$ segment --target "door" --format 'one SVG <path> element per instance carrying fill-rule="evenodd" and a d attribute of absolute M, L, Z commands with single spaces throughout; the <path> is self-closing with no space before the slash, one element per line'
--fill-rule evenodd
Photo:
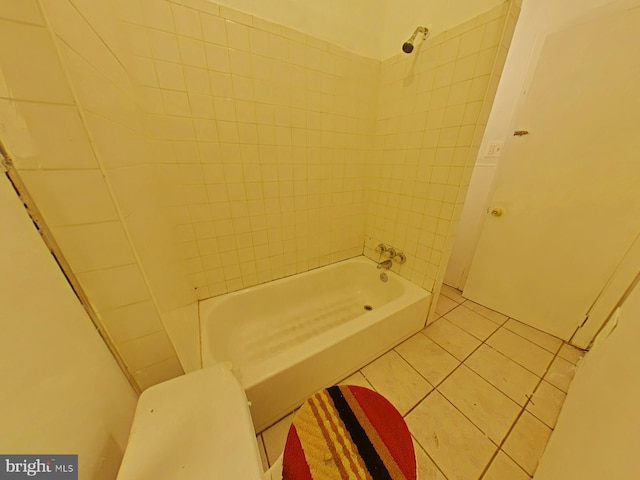
<path fill-rule="evenodd" d="M 521 102 L 515 126 L 530 133 L 512 140 L 499 173 L 491 207 L 503 209 L 502 216 L 487 216 L 463 294 L 468 298 L 567 340 L 584 321 L 587 312 L 640 230 L 640 27 L 640 9 L 636 8 L 563 29 L 547 37 L 528 90 Z"/>

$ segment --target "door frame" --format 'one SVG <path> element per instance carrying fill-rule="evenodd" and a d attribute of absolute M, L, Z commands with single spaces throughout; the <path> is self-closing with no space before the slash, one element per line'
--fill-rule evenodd
<path fill-rule="evenodd" d="M 640 273 L 640 235 L 638 235 L 633 242 L 595 300 L 588 312 L 584 323 L 578 327 L 570 339 L 569 343 L 583 349 L 590 349 L 595 338 L 602 329 L 615 310 L 624 300 L 630 288 Z"/>
<path fill-rule="evenodd" d="M 590 0 L 590 5 L 584 6 L 584 0 L 575 0 L 559 2 L 549 0 L 523 3 L 520 16 L 506 62 L 501 81 L 505 79 L 505 73 L 509 69 L 522 69 L 524 73 L 511 80 L 515 85 L 508 91 L 500 91 L 504 85 L 499 85 L 493 109 L 501 102 L 500 96 L 510 96 L 506 101 L 514 101 L 508 123 L 502 123 L 490 116 L 480 149 L 483 156 L 478 156 L 476 163 L 489 165 L 484 156 L 492 139 L 503 139 L 504 146 L 500 156 L 495 163 L 492 179 L 486 182 L 484 188 L 485 194 L 477 193 L 485 199 L 483 205 L 476 205 L 469 209 L 465 206 L 460 222 L 470 224 L 477 222 L 476 228 L 466 250 L 459 254 L 464 255 L 462 270 L 456 288 L 463 290 L 486 217 L 485 211 L 492 201 L 498 178 L 508 152 L 512 137 L 512 133 L 517 127 L 516 123 L 523 99 L 533 78 L 547 36 L 562 28 L 566 28 L 618 11 L 637 7 L 640 2 L 636 0 Z M 517 90 L 516 96 L 512 90 Z M 526 55 L 527 61 L 522 60 Z"/>
<path fill-rule="evenodd" d="M 522 76 L 509 125 L 509 130 L 505 131 L 504 147 L 501 155 L 496 164 L 492 182 L 487 185 L 487 192 L 484 204 L 475 209 L 481 217 L 475 238 L 471 243 L 472 252 L 467 253 L 460 288 L 463 289 L 487 215 L 483 210 L 489 211 L 499 179 L 511 146 L 512 132 L 518 128 L 518 120 L 526 94 L 537 70 L 539 59 L 548 36 L 559 30 L 590 21 L 603 15 L 609 15 L 638 6 L 638 0 L 614 0 L 590 7 L 575 14 L 567 16 L 565 5 L 564 18 L 555 20 L 551 26 L 538 25 L 524 33 L 528 36 L 525 46 L 519 51 L 509 51 L 510 55 L 529 55 L 525 72 Z M 583 323 L 577 327 L 570 339 L 570 343 L 580 348 L 589 349 L 595 337 L 603 327 L 617 306 L 623 299 L 628 289 L 640 271 L 640 235 L 634 241 L 615 270 L 593 302 Z M 485 135 L 483 142 L 484 151 L 489 138 Z M 538 15 L 537 21 L 540 22 L 540 13 L 531 12 Z M 482 157 L 478 157 L 478 163 L 482 162 Z M 496 134 L 490 134 L 493 138 Z"/>

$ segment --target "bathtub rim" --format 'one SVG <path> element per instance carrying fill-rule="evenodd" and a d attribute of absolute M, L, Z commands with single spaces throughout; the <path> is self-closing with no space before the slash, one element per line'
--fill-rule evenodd
<path fill-rule="evenodd" d="M 238 290 L 211 297 L 198 301 L 198 307 L 200 319 L 204 318 L 204 314 L 209 312 L 216 304 L 222 302 L 225 298 L 228 299 L 282 284 L 289 283 L 296 278 L 310 276 L 317 273 L 320 269 L 334 269 L 346 263 L 357 263 L 370 266 L 378 263 L 362 254 L 359 255 L 321 266 L 302 272 L 293 274 L 256 285 Z M 384 269 L 380 271 L 388 274 L 392 278 L 428 293 L 428 295 L 433 293 L 401 276 L 396 271 Z"/>
<path fill-rule="evenodd" d="M 304 361 L 324 350 L 330 345 L 330 338 L 347 338 L 353 336 L 407 306 L 429 297 L 432 293 L 390 270 L 384 270 L 390 278 L 399 283 L 403 291 L 400 296 L 379 306 L 373 311 L 364 313 L 345 323 L 334 328 L 321 333 L 316 337 L 304 341 L 283 352 L 277 354 L 261 362 L 260 370 L 267 371 L 266 375 L 259 376 L 254 374 L 257 367 L 250 365 L 241 366 L 233 365 L 237 371 L 244 389 L 248 389 L 261 382 L 267 381 L 279 373 L 284 360 L 289 356 L 297 362 Z M 203 367 L 209 366 L 221 362 L 229 362 L 229 359 L 217 359 L 211 354 L 205 321 L 215 308 L 223 302 L 246 294 L 271 288 L 297 281 L 302 277 L 317 275 L 320 269 L 331 270 L 342 267 L 349 263 L 364 265 L 370 268 L 377 263 L 364 255 L 360 255 L 327 265 L 244 289 L 203 300 L 199 305 L 200 340 L 201 348 L 201 359 Z M 425 312 L 424 321 L 426 322 L 428 312 Z"/>

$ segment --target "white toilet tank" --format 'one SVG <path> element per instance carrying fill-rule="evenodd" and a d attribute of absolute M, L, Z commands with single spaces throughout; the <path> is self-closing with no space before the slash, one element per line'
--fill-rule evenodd
<path fill-rule="evenodd" d="M 117 480 L 213 480 L 217 479 L 234 480 L 260 480 L 262 476 L 261 462 L 246 397 L 242 388 L 229 369 L 219 364 L 156 385 L 143 392 L 139 399 L 126 450 Z"/>

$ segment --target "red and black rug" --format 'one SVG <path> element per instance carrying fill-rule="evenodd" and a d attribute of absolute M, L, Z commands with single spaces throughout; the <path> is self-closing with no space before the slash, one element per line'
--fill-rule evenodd
<path fill-rule="evenodd" d="M 411 436 L 402 416 L 388 400 L 374 391 L 362 387 L 339 385 L 321 391 L 309 398 L 296 414 L 289 430 L 283 457 L 283 480 L 337 480 L 358 479 L 381 480 L 416 480 L 416 461 Z"/>

